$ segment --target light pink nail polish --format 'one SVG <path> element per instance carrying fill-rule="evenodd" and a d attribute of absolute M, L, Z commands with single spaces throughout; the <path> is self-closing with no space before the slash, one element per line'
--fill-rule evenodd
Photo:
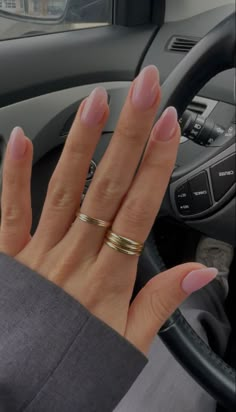
<path fill-rule="evenodd" d="M 81 121 L 87 125 L 87 126 L 94 127 L 98 125 L 101 121 L 104 115 L 107 106 L 107 102 L 108 98 L 106 90 L 102 87 L 96 87 L 98 88 L 94 89 L 87 99 L 81 115 Z"/>
<path fill-rule="evenodd" d="M 219 271 L 215 268 L 207 268 L 205 269 L 201 269 L 190 272 L 184 279 L 182 282 L 182 288 L 185 293 L 190 294 L 202 288 L 215 279 Z"/>
<path fill-rule="evenodd" d="M 158 96 L 159 90 L 160 89 L 159 82 L 159 74 L 158 70 L 155 66 L 151 65 L 142 70 L 138 77 L 136 78 L 132 95 L 131 100 L 135 107 L 143 111 L 147 110 L 152 107 Z"/>
<path fill-rule="evenodd" d="M 9 141 L 9 151 L 11 158 L 15 160 L 19 160 L 23 158 L 26 150 L 27 144 L 27 142 L 25 137 L 24 132 L 20 127 L 15 127 L 12 131 Z"/>
<path fill-rule="evenodd" d="M 164 112 L 159 120 L 154 127 L 152 135 L 154 140 L 159 141 L 167 141 L 171 140 L 174 136 L 175 131 L 177 127 L 178 116 L 177 113 L 176 109 L 173 107 L 168 107 Z"/>

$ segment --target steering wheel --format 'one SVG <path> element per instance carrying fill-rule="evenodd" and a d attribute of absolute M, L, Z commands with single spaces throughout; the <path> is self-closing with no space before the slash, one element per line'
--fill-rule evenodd
<path fill-rule="evenodd" d="M 162 90 L 163 95 L 160 113 L 169 105 L 175 106 L 181 116 L 188 104 L 198 92 L 210 79 L 221 71 L 235 67 L 235 52 L 236 48 L 235 27 L 236 16 L 234 12 L 205 36 L 186 56 L 170 75 L 163 85 Z M 178 361 L 199 384 L 220 403 L 226 407 L 235 410 L 236 402 L 236 371 L 229 366 L 204 343 L 187 322 L 178 309 L 165 324 L 159 333 L 160 337 Z M 143 286 L 150 278 L 156 274 L 160 266 L 159 262 L 160 258 L 151 239 L 146 243 L 146 248 L 140 260 L 136 290 Z M 233 138 L 220 148 L 220 153 L 224 152 L 226 146 L 235 152 L 235 142 Z M 210 164 L 218 162 L 219 147 L 214 150 Z M 188 171 L 179 169 L 178 177 L 182 175 L 182 180 L 188 181 Z M 174 173 L 175 188 L 179 186 Z M 207 165 L 202 164 L 202 171 Z"/>

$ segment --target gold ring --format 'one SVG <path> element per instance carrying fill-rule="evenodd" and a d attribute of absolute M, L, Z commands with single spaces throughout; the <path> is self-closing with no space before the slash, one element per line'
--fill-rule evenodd
<path fill-rule="evenodd" d="M 105 242 L 108 246 L 117 251 L 121 253 L 128 254 L 126 255 L 140 256 L 143 250 L 144 246 L 144 244 L 116 234 L 110 230 L 110 231 L 107 232 Z"/>
<path fill-rule="evenodd" d="M 97 226 L 105 228 L 109 228 L 111 225 L 111 223 L 98 219 L 90 217 L 89 216 L 82 213 L 78 212 L 77 217 L 82 221 L 86 223 L 92 224 Z"/>

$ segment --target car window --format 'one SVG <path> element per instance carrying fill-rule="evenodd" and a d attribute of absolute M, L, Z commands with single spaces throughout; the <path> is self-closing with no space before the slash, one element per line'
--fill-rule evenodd
<path fill-rule="evenodd" d="M 107 25 L 112 23 L 112 6 L 113 0 L 0 0 L 0 40 L 29 36 L 51 33 L 61 31 L 75 30 L 92 27 Z"/>

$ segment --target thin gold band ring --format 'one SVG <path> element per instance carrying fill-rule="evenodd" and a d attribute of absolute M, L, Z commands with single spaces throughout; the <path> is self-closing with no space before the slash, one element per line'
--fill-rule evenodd
<path fill-rule="evenodd" d="M 110 222 L 102 221 L 104 220 L 94 218 L 80 212 L 78 212 L 77 217 L 79 219 L 83 222 L 91 224 L 99 227 L 108 228 L 112 225 L 111 224 Z"/>

